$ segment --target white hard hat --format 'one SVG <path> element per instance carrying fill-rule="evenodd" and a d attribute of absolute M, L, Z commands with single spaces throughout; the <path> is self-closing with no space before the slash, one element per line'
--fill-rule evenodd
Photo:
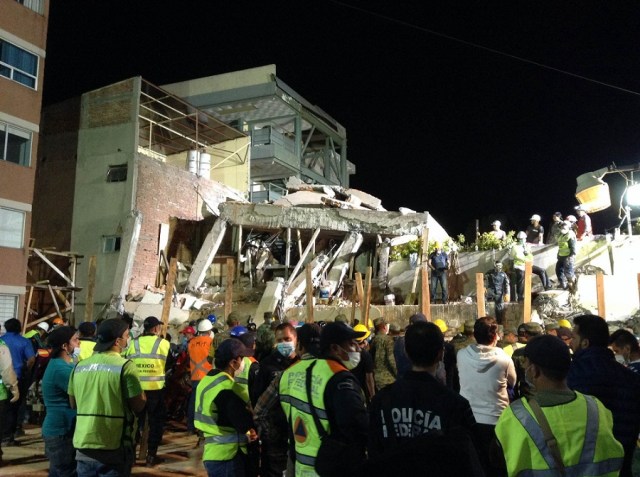
<path fill-rule="evenodd" d="M 501 226 L 501 222 L 498 220 L 494 220 L 496 221 L 493 221 L 491 225 L 494 225 L 499 227 Z"/>
<path fill-rule="evenodd" d="M 49 324 L 45 322 L 40 322 L 42 323 L 38 323 L 37 327 L 47 332 L 49 331 Z"/>
<path fill-rule="evenodd" d="M 213 326 L 211 322 L 209 320 L 205 319 L 200 322 L 197 327 L 197 331 L 200 332 L 204 332 L 212 330 Z"/>
<path fill-rule="evenodd" d="M 521 231 L 519 232 L 518 233 L 516 237 L 519 239 L 528 237 L 527 236 L 526 233 L 522 231 Z"/>
<path fill-rule="evenodd" d="M 582 205 L 579 205 L 574 207 L 576 211 L 585 211 L 586 213 L 587 208 Z"/>
<path fill-rule="evenodd" d="M 540 221 L 541 219 L 540 215 L 536 214 L 533 214 L 530 219 L 531 220 L 533 220 Z"/>
<path fill-rule="evenodd" d="M 573 223 L 577 222 L 577 220 L 575 216 L 573 215 L 567 215 L 565 219 L 565 220 L 570 222 Z"/>

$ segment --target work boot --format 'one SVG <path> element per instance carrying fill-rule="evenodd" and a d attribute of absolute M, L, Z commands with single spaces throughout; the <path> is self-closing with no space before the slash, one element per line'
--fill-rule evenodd
<path fill-rule="evenodd" d="M 165 459 L 157 456 L 148 454 L 146 458 L 146 466 L 149 467 L 155 466 L 165 462 Z"/>

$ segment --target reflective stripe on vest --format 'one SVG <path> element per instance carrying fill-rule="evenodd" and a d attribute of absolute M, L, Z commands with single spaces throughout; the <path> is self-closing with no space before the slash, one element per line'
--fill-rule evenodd
<path fill-rule="evenodd" d="M 238 375 L 234 377 L 234 386 L 236 393 L 242 397 L 245 402 L 249 402 L 250 398 L 249 393 L 249 374 L 251 365 L 257 361 L 251 357 L 243 357 L 244 364 L 244 368 L 242 372 Z"/>
<path fill-rule="evenodd" d="M 565 467 L 565 477 L 581 477 L 585 475 L 595 476 L 604 475 L 619 469 L 622 463 L 623 458 L 613 458 L 598 462 L 593 462 L 595 455 L 599 424 L 599 415 L 597 405 L 594 399 L 590 396 L 582 395 L 586 402 L 586 422 L 583 446 L 578 464 Z M 524 405 L 520 399 L 511 405 L 513 413 L 528 434 L 550 469 L 526 469 L 519 472 L 518 477 L 556 477 L 558 473 L 555 461 L 547 444 L 540 426 L 531 413 Z"/>
<path fill-rule="evenodd" d="M 131 347 L 127 350 L 126 357 L 132 359 L 137 368 L 141 385 L 144 390 L 159 390 L 164 387 L 165 377 L 165 366 L 169 348 L 168 341 L 162 350 L 161 347 L 166 340 L 160 337 L 153 335 L 144 335 L 132 341 L 133 353 L 131 353 Z M 153 339 L 153 344 L 148 352 L 151 339 Z"/>
<path fill-rule="evenodd" d="M 234 381 L 228 373 L 220 372 L 218 374 L 208 375 L 203 378 L 196 389 L 195 411 L 194 422 L 195 427 L 203 432 L 205 439 L 205 448 L 203 456 L 204 461 L 211 460 L 224 461 L 233 459 L 238 452 L 247 453 L 247 436 L 239 433 L 232 427 L 221 426 L 217 423 L 218 411 L 215 400 L 219 393 L 226 390 L 233 392 Z"/>
<path fill-rule="evenodd" d="M 188 352 L 190 359 L 190 376 L 192 381 L 200 381 L 212 368 L 212 366 L 207 359 L 212 342 L 211 338 L 207 336 L 197 336 L 189 341 L 188 348 Z"/>
<path fill-rule="evenodd" d="M 573 232 L 570 231 L 565 234 L 559 235 L 557 239 L 558 245 L 558 255 L 563 257 L 570 256 L 570 248 L 569 243 L 572 238 Z"/>

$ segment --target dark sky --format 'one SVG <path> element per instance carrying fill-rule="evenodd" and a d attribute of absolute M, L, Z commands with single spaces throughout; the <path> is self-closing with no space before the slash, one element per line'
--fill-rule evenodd
<path fill-rule="evenodd" d="M 541 214 L 545 225 L 555 210 L 572 213 L 576 176 L 611 164 L 626 165 L 639 162 L 640 96 L 488 51 L 473 44 L 632 91 L 640 91 L 640 5 L 635 1 L 427 2 L 423 0 L 381 1 L 277 0 L 264 2 L 164 0 L 52 0 L 45 74 L 45 105 L 136 75 L 158 85 L 275 63 L 279 77 L 312 103 L 320 106 L 348 129 L 348 157 L 358 168 L 351 185 L 380 197 L 389 211 L 402 206 L 431 213 L 453 235 L 467 231 L 477 217 L 486 229 L 492 218 L 501 217 L 507 229 L 524 228 L 532 212 Z M 618 181 L 610 174 L 606 180 L 613 187 L 612 208 L 591 216 L 597 233 L 617 223 Z"/>

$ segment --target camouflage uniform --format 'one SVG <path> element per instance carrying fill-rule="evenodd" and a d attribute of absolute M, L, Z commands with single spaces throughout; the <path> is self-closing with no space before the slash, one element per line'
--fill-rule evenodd
<path fill-rule="evenodd" d="M 394 350 L 394 341 L 392 337 L 383 333 L 379 333 L 373 339 L 371 345 L 371 352 L 374 357 L 374 377 L 377 390 L 395 382 L 397 375 L 397 368 L 393 350 Z"/>

